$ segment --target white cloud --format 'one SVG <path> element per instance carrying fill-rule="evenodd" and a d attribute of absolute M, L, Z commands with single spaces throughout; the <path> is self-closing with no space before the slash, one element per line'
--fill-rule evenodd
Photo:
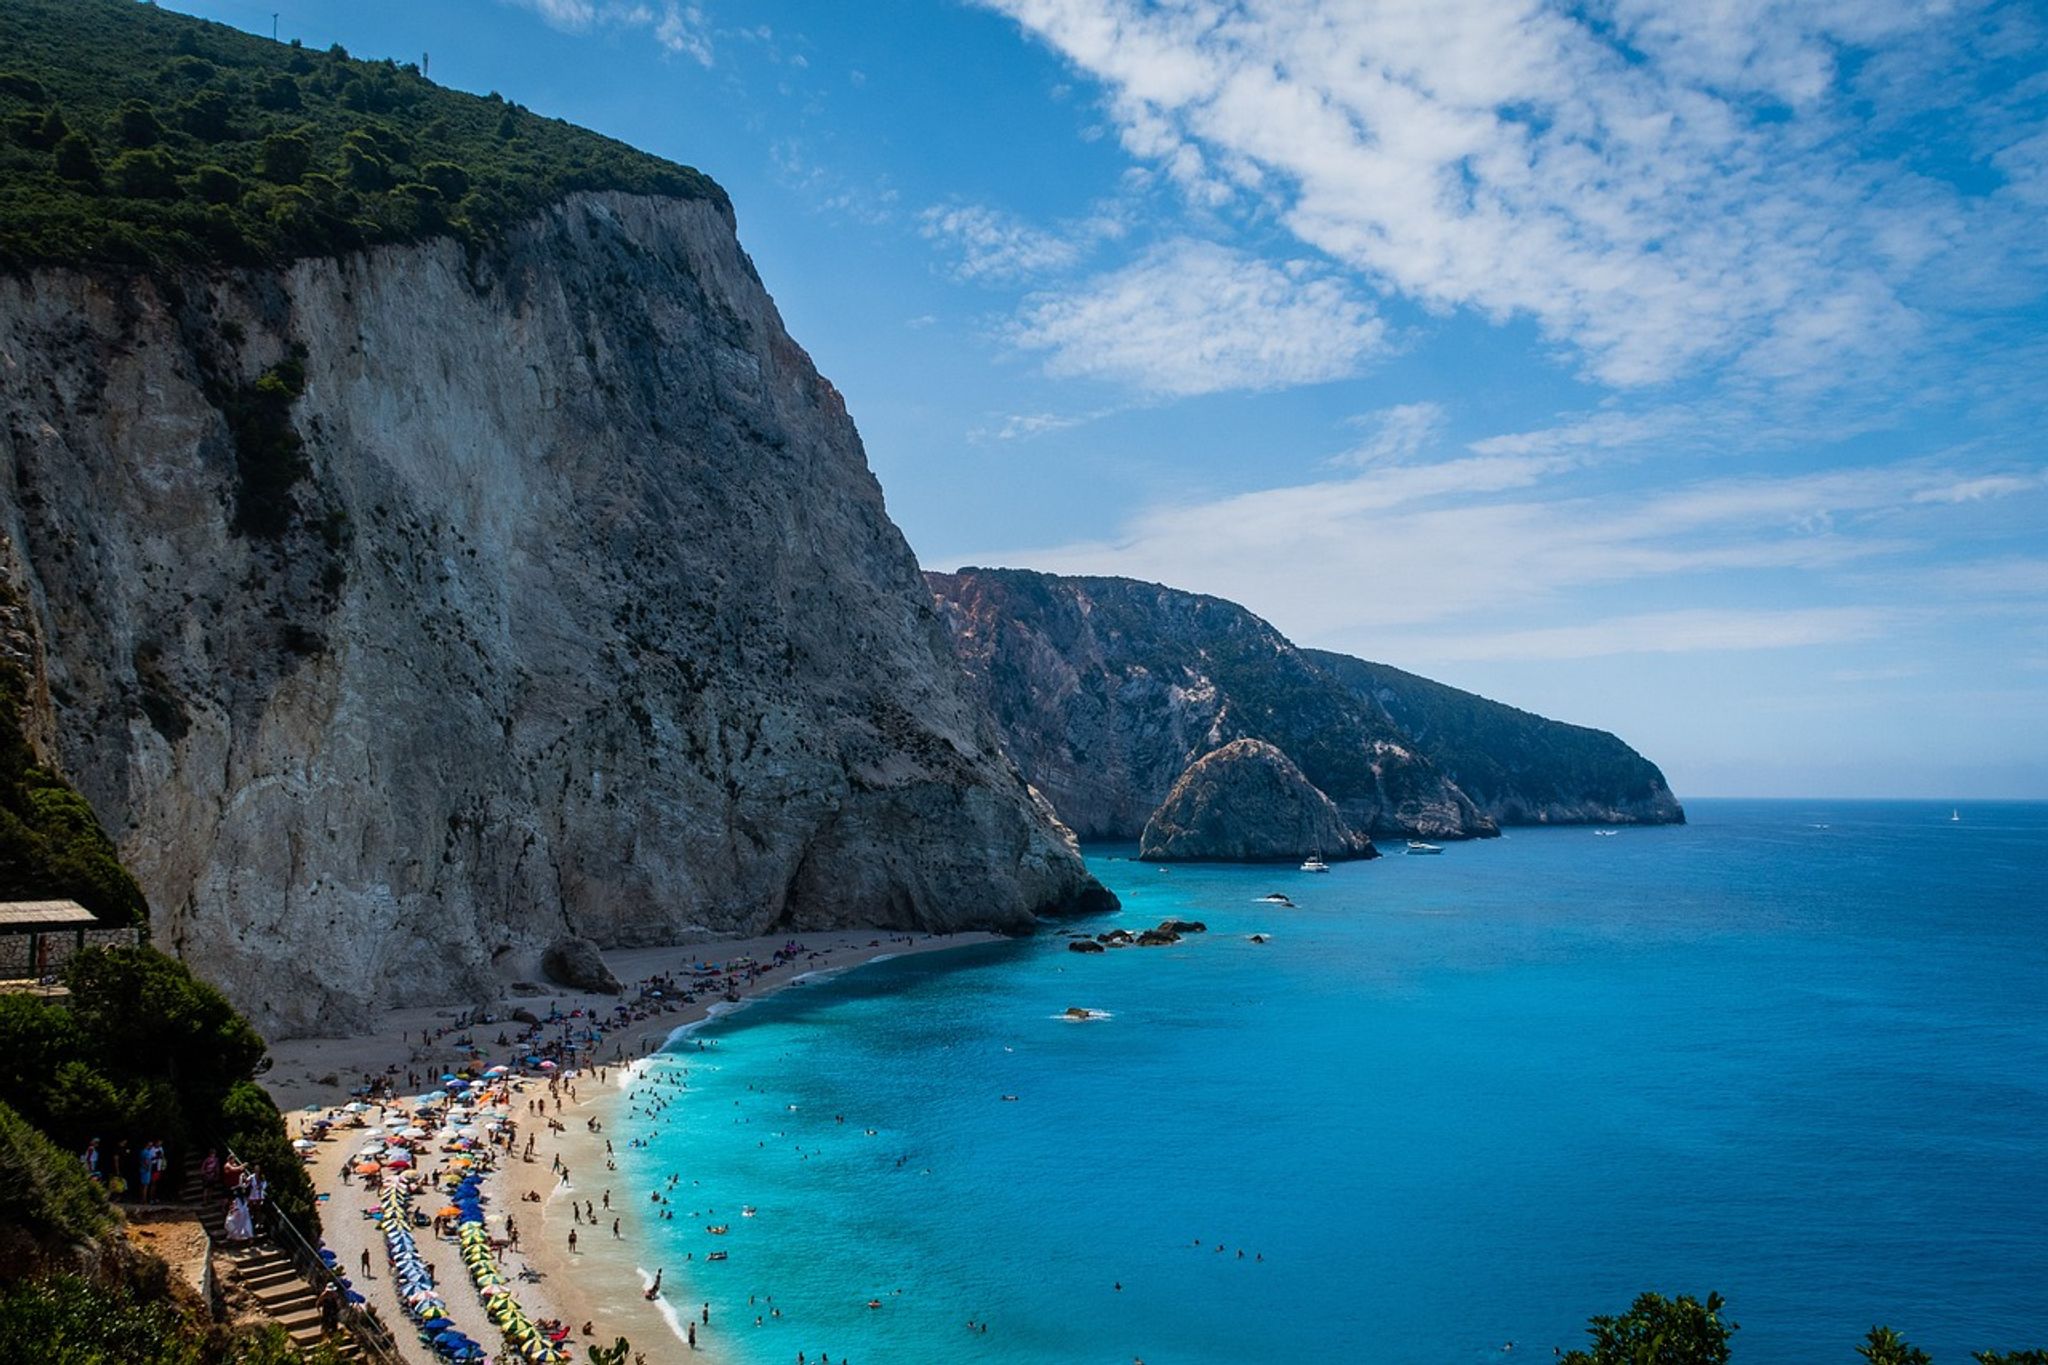
<path fill-rule="evenodd" d="M 2048 487 L 2048 476 L 2036 474 L 2026 476 L 2005 474 L 1981 476 L 1922 490 L 1915 495 L 1915 502 L 1955 504 L 1978 502 Z"/>
<path fill-rule="evenodd" d="M 1027 302 L 1009 337 L 1019 348 L 1048 352 L 1044 368 L 1053 376 L 1097 378 L 1161 397 L 1182 397 L 1229 390 L 1261 390 L 1347 378 L 1383 346 L 1384 326 L 1341 281 L 1299 263 L 1282 266 L 1212 243 L 1180 239 L 1153 248 L 1124 268 L 1092 278 L 1072 291 L 1038 294 Z"/>
<path fill-rule="evenodd" d="M 1894 360 L 1921 336 L 1924 322 L 1907 289 L 1948 261 L 2028 250 L 2023 216 L 1965 223 L 1960 192 L 1905 169 L 1863 129 L 1874 97 L 1883 116 L 1943 107 L 1956 97 L 1945 73 L 1928 67 L 1876 91 L 1868 72 L 1878 56 L 1908 59 L 1938 34 L 1950 48 L 1973 40 L 1952 14 L 1970 0 L 1619 0 L 1590 10 L 1537 0 L 1434 0 L 1428 5 L 1358 5 L 1345 0 L 980 0 L 1011 17 L 1101 84 L 1125 149 L 1179 186 L 1201 209 L 1243 200 L 1378 287 L 1435 308 L 1468 308 L 1490 318 L 1528 317 L 1607 385 L 1640 385 L 1723 366 L 1757 384 L 1841 384 Z M 2029 193 L 2040 159 L 2032 145 L 2008 138 L 2007 171 Z M 1849 87 L 1852 51 L 1865 86 Z"/>
<path fill-rule="evenodd" d="M 969 440 L 977 442 L 1024 440 L 1086 424 L 1102 414 L 1062 414 L 1042 413 L 1007 414 L 993 427 L 976 428 L 968 433 Z"/>
<path fill-rule="evenodd" d="M 697 6 L 670 0 L 652 3 L 647 0 L 503 0 L 534 12 L 547 24 L 568 33 L 584 33 L 604 28 L 648 32 L 665 51 L 690 57 L 708 68 L 714 63 L 706 17 Z"/>
<path fill-rule="evenodd" d="M 1587 623 L 1455 636 L 1411 635 L 1404 642 L 1405 653 L 1446 661 L 1567 660 L 1623 655 L 1770 650 L 1846 643 L 1878 637 L 1892 622 L 1894 614 L 1881 609 L 1854 607 L 1756 610 L 1696 609 L 1630 614 Z"/>
<path fill-rule="evenodd" d="M 1667 491 L 1586 492 L 1583 467 L 1571 455 L 1470 454 L 1450 460 L 1377 466 L 1356 475 L 1146 510 L 1106 540 L 1004 552 L 982 547 L 944 561 L 1022 565 L 1056 572 L 1125 575 L 1226 597 L 1266 616 L 1294 637 L 1326 643 L 1357 637 L 1386 654 L 1386 641 L 1416 631 L 1406 656 L 1442 658 L 1438 646 L 1477 659 L 1481 626 L 1516 637 L 1515 649 L 1591 649 L 1591 636 L 1530 634 L 1530 616 L 1568 604 L 1596 613 L 1614 591 L 1637 603 L 1659 583 L 1689 595 L 1711 589 L 1734 600 L 1684 605 L 1755 613 L 1760 583 L 1773 611 L 1841 606 L 1800 596 L 1898 599 L 1891 582 L 1901 561 L 1941 534 L 1967 541 L 1982 513 L 1918 500 L 1921 493 L 1967 481 L 1970 476 L 1923 460 L 1799 475 L 1705 480 Z M 1651 652 L 1731 639 L 1730 630 L 1675 619 Z M 2039 579 L 2025 563 L 1986 566 L 1984 598 Z"/>
<path fill-rule="evenodd" d="M 920 233 L 927 239 L 943 244 L 957 256 L 952 272 L 962 280 L 995 282 L 1030 278 L 1071 268 L 1081 257 L 1081 247 L 1074 239 L 1039 230 L 1002 211 L 984 205 L 966 204 L 928 208 L 920 217 Z"/>
<path fill-rule="evenodd" d="M 1441 435 L 1446 419 L 1443 408 L 1434 402 L 1417 402 L 1397 405 L 1355 418 L 1352 422 L 1369 433 L 1361 443 L 1337 459 L 1339 463 L 1361 465 L 1405 462 L 1411 460 L 1431 445 Z"/>

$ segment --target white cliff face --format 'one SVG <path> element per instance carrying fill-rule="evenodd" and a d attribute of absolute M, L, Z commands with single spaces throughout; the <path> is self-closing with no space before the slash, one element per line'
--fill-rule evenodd
<path fill-rule="evenodd" d="M 1016 773 L 962 682 L 930 596 L 886 511 L 840 397 L 787 334 L 721 210 L 713 203 L 596 195 L 567 200 L 476 261 L 450 240 L 162 285 L 59 270 L 0 280 L 0 398 L 10 455 L 0 497 L 10 576 L 34 609 L 50 710 L 30 723 L 100 815 L 152 901 L 155 940 L 222 985 L 266 1029 L 289 1033 L 349 1028 L 373 1005 L 418 995 L 454 999 L 533 969 L 546 942 L 569 930 L 612 944 L 837 924 L 1025 929 L 1034 914 L 1095 894 L 1066 832 Z M 279 535 L 236 530 L 243 480 L 224 407 L 302 346 L 305 384 L 289 415 L 309 461 Z"/>

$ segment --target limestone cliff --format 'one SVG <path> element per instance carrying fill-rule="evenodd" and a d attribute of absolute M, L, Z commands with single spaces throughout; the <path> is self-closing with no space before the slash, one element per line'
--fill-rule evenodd
<path fill-rule="evenodd" d="M 1317 852 L 1328 860 L 1378 857 L 1370 838 L 1351 830 L 1330 798 L 1314 786 L 1282 751 L 1262 741 L 1242 738 L 1201 757 L 1184 772 L 1147 823 L 1141 838 L 1140 858 L 1149 861 L 1291 862 Z"/>
<path fill-rule="evenodd" d="M 455 995 L 534 968 L 545 944 L 568 931 L 611 944 L 836 924 L 1027 929 L 1035 914 L 1098 895 L 1066 833 L 1009 762 L 950 656 L 945 628 L 873 481 L 840 397 L 789 337 L 737 239 L 724 199 L 572 195 L 483 249 L 440 238 L 263 268 L 142 274 L 49 267 L 0 277 L 0 402 L 8 453 L 0 484 L 5 569 L 38 633 L 29 730 L 92 803 L 151 900 L 156 944 L 182 954 L 271 1031 L 345 1029 L 378 1002 Z"/>
<path fill-rule="evenodd" d="M 1488 815 L 1503 825 L 1562 823 L 1684 823 L 1684 813 L 1658 767 L 1611 733 L 1551 720 L 1386 665 L 1310 649 L 1307 657 L 1362 698 L 1376 702 Z"/>
<path fill-rule="evenodd" d="M 1190 762 L 1239 738 L 1262 739 L 1284 752 L 1359 832 L 1450 838 L 1493 835 L 1498 829 L 1391 721 L 1379 705 L 1332 680 L 1267 623 L 1241 607 L 1218 599 L 1127 579 L 1056 576 L 1017 570 L 964 569 L 955 574 L 927 573 L 968 674 L 996 719 L 1005 747 L 1028 779 L 1083 838 L 1136 839 Z"/>

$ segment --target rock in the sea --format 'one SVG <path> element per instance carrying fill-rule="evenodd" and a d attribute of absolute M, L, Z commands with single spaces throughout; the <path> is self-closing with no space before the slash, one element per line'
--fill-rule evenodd
<path fill-rule="evenodd" d="M 1170 918 L 1161 922 L 1158 928 L 1161 932 L 1180 934 L 1198 934 L 1206 932 L 1206 922 Z"/>
<path fill-rule="evenodd" d="M 1133 942 L 1134 938 L 1130 931 L 1122 929 L 1115 929 L 1096 935 L 1096 941 L 1102 944 L 1113 947 L 1120 946 L 1127 946 Z"/>
<path fill-rule="evenodd" d="M 622 985 L 604 962 L 598 945 L 588 939 L 571 935 L 556 939 L 544 951 L 541 962 L 542 970 L 553 982 L 576 989 L 611 994 L 621 994 Z"/>
<path fill-rule="evenodd" d="M 1069 941 L 1068 946 L 1069 951 L 1080 953 L 1101 953 L 1107 951 L 1103 944 L 1087 938 L 1076 938 Z"/>
<path fill-rule="evenodd" d="M 1158 929 L 1149 929 L 1140 933 L 1135 940 L 1137 946 L 1169 946 L 1181 941 L 1180 934 Z"/>
<path fill-rule="evenodd" d="M 1287 755 L 1269 743 L 1244 738 L 1206 754 L 1184 772 L 1146 826 L 1141 841 L 1140 858 L 1151 861 L 1293 861 L 1319 851 L 1326 860 L 1377 857 L 1371 838 L 1350 828 L 1331 799 L 1309 781 Z"/>

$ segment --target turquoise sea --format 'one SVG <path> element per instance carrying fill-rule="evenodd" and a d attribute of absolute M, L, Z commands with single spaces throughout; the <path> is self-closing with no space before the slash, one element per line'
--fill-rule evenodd
<path fill-rule="evenodd" d="M 654 1072 L 689 1079 L 649 1149 L 621 1152 L 622 1179 L 639 1197 L 681 1175 L 651 1256 L 712 1302 L 716 1345 L 743 1362 L 973 1362 L 1462 1362 L 1547 1358 L 1643 1288 L 1728 1296 L 1738 1365 L 1845 1362 L 1868 1327 L 1886 1321 L 1949 1365 L 1980 1348 L 2048 1347 L 2048 805 L 1887 803 L 1692 801 L 1685 828 L 1525 830 L 1429 858 L 1392 856 L 1313 877 L 1288 868 L 1150 867 L 1114 847 L 1089 850 L 1125 910 L 1086 929 L 1199 917 L 1210 931 L 1171 948 L 1074 955 L 1059 936 L 879 964 L 754 1005 L 673 1043 Z M 1080 1025 L 1056 1017 L 1075 1004 L 1112 1016 Z M 1256 903 L 1279 889 L 1298 909 Z"/>

